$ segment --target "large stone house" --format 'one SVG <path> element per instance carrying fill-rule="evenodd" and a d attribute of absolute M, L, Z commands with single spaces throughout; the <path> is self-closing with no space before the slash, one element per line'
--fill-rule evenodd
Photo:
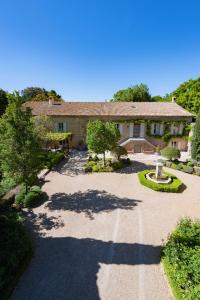
<path fill-rule="evenodd" d="M 97 119 L 105 121 L 114 121 L 119 129 L 121 134 L 119 144 L 123 146 L 130 152 L 138 153 L 139 152 L 152 153 L 156 151 L 158 147 L 162 148 L 168 144 L 174 147 L 178 147 L 181 151 L 187 151 L 188 137 L 188 126 L 192 121 L 192 115 L 173 101 L 171 102 L 86 102 L 53 102 L 51 98 L 48 102 L 28 102 L 24 105 L 32 109 L 33 115 L 46 115 L 53 119 L 55 132 L 72 132 L 72 137 L 71 146 L 76 147 L 77 145 L 86 143 L 86 129 L 88 121 Z"/>

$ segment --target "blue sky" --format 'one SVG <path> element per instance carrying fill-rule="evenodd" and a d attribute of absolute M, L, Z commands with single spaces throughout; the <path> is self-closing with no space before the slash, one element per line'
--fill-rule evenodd
<path fill-rule="evenodd" d="M 0 52 L 0 87 L 9 91 L 20 90 L 28 86 L 39 86 L 49 89 L 54 89 L 63 96 L 64 100 L 76 100 L 99 101 L 111 98 L 115 91 L 143 82 L 148 85 L 153 95 L 164 94 L 173 90 L 183 81 L 200 76 L 200 1 L 170 0 L 165 1 L 157 0 L 120 0 L 70 0 L 12 0 L 0 0 L 0 35 L 1 39 Z"/>

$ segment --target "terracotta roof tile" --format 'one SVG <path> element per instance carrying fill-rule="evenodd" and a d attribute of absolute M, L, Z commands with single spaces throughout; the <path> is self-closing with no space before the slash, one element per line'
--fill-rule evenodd
<path fill-rule="evenodd" d="M 27 102 L 24 107 L 31 107 L 33 115 L 63 116 L 85 116 L 99 116 L 126 117 L 185 117 L 193 117 L 190 113 L 175 103 L 173 102 L 73 102 L 55 103 L 51 105 L 47 102 Z"/>

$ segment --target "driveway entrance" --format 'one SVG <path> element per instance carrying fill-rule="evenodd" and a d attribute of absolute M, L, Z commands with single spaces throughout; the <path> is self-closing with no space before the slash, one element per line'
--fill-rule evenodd
<path fill-rule="evenodd" d="M 199 217 L 200 208 L 199 193 L 200 177 L 169 170 L 177 175 L 187 185 L 187 189 L 181 194 L 167 194 L 153 191 L 139 184 L 136 171 L 147 168 L 152 168 L 152 161 L 134 162 L 132 167 L 124 170 L 120 173 L 106 173 L 84 174 L 82 169 L 85 159 L 85 155 L 76 153 L 68 162 L 64 162 L 46 176 L 45 183 L 42 189 L 48 193 L 48 199 L 39 207 L 27 212 L 30 228 L 34 234 L 36 245 L 35 254 L 27 270 L 22 277 L 12 297 L 13 300 L 108 300 L 149 300 L 172 299 L 171 294 L 160 263 L 160 249 L 163 242 L 174 227 L 179 218 L 186 215 L 195 217 Z"/>

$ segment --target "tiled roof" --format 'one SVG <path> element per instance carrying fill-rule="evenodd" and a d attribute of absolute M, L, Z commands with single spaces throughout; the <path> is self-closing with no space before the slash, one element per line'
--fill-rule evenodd
<path fill-rule="evenodd" d="M 108 116 L 117 117 L 162 117 L 193 117 L 190 113 L 178 105 L 174 102 L 71 102 L 55 103 L 51 105 L 47 102 L 27 102 L 24 107 L 31 107 L 33 115 L 63 116 L 85 116 L 100 116 L 104 117 Z"/>

